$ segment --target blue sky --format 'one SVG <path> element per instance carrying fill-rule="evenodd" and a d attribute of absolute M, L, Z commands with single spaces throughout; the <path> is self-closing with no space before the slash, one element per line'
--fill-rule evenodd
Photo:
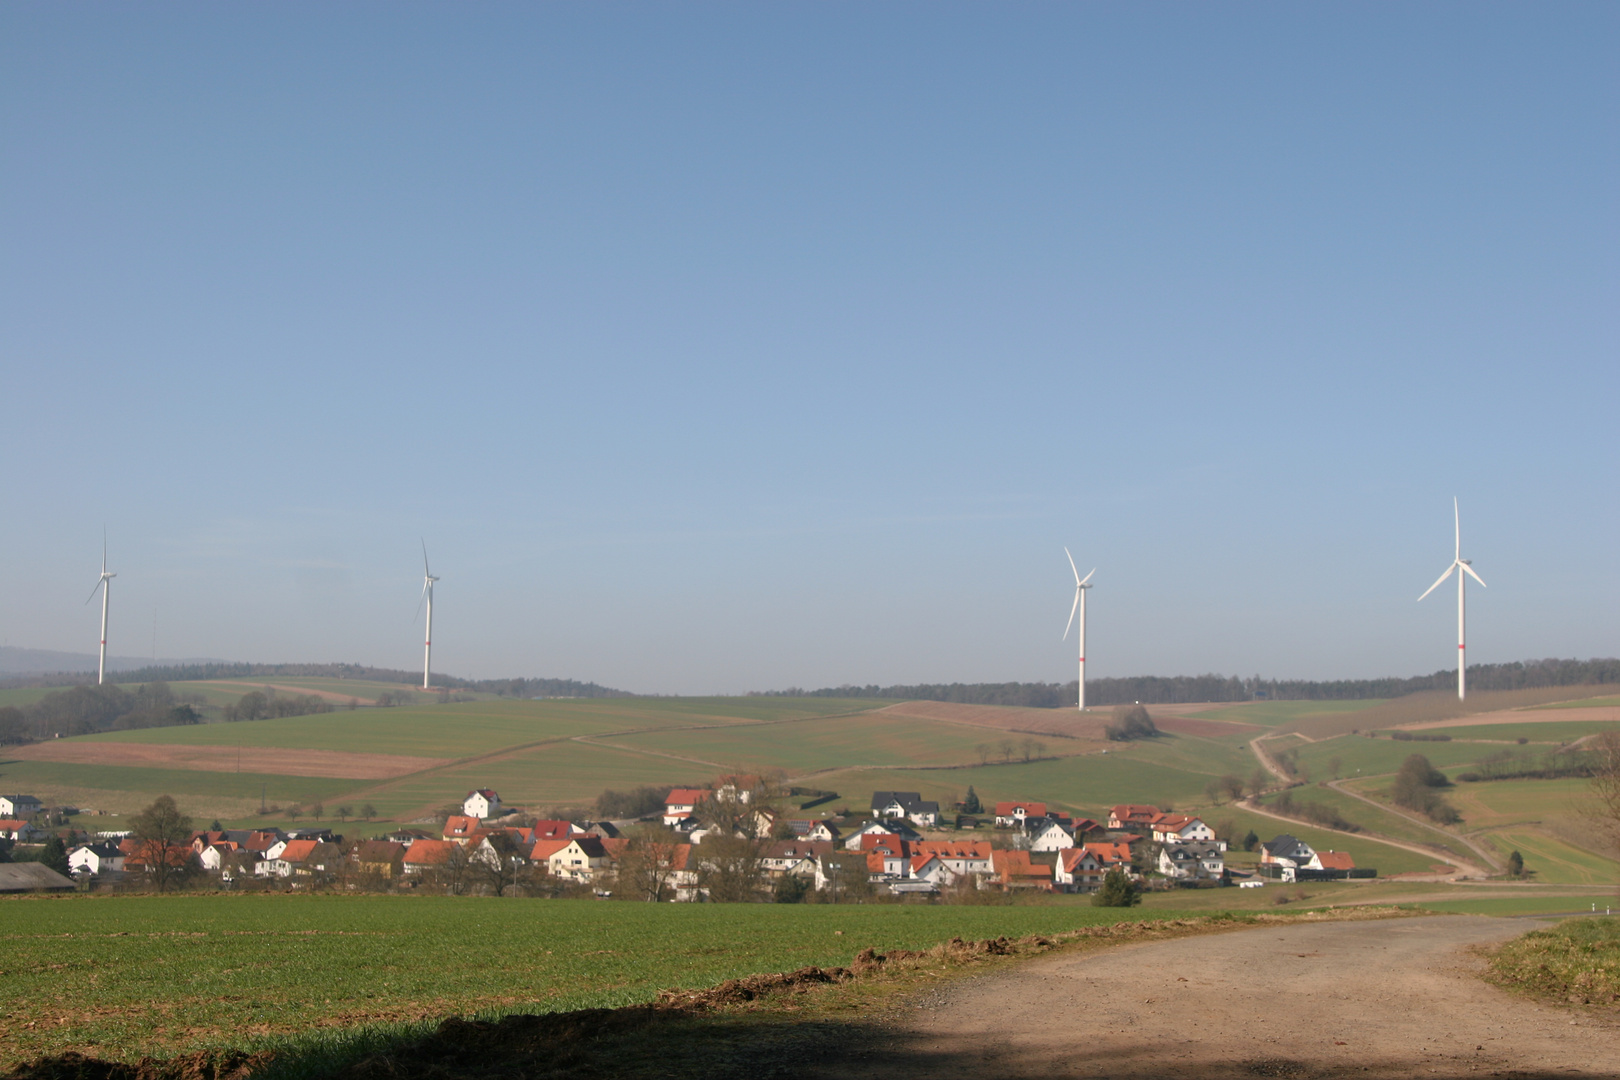
<path fill-rule="evenodd" d="M 0 8 L 0 353 L 5 396 L 1 632 L 10 645 L 91 651 L 102 524 L 111 534 L 116 654 L 173 656 L 419 664 L 420 536 L 440 577 L 434 666 L 453 674 L 570 676 L 651 693 L 729 692 L 794 684 L 1072 678 L 1073 649 L 1059 640 L 1073 591 L 1062 547 L 1097 573 L 1090 603 L 1090 675 L 1233 673 L 1326 678 L 1429 672 L 1455 663 L 1453 596 L 1414 601 L 1451 558 L 1451 497 L 1461 497 L 1465 552 L 1490 587 L 1469 594 L 1473 661 L 1620 654 L 1617 485 L 1620 12 L 1611 5 L 411 5 L 19 5 Z"/>

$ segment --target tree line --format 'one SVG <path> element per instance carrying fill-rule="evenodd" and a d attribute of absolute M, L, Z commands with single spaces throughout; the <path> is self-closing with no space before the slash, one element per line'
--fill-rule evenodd
<path fill-rule="evenodd" d="M 30 705 L 0 707 L 0 744 L 20 744 L 57 736 L 65 737 L 109 731 L 199 723 L 202 718 L 191 700 L 181 700 L 167 683 L 159 681 L 140 686 L 131 692 L 118 685 L 78 686 L 46 695 Z"/>
<path fill-rule="evenodd" d="M 1144 676 L 1087 680 L 1087 704 L 1107 705 L 1245 701 L 1259 699 L 1290 700 L 1357 700 L 1391 698 L 1430 690 L 1455 688 L 1456 669 L 1442 669 L 1429 675 L 1355 680 L 1285 680 L 1210 674 L 1191 676 Z M 844 685 L 813 690 L 793 687 L 782 690 L 751 692 L 751 696 L 835 697 L 941 701 L 966 704 L 1050 708 L 1073 707 L 1079 694 L 1077 680 L 1064 683 L 1021 682 L 878 685 Z M 1552 659 L 1469 666 L 1467 675 L 1470 688 L 1479 691 L 1620 683 L 1620 658 L 1580 660 Z"/>

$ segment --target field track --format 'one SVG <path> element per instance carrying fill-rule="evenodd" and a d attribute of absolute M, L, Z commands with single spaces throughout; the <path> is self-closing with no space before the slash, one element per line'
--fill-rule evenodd
<path fill-rule="evenodd" d="M 1022 963 L 1004 973 L 947 984 L 864 1040 L 804 1063 L 799 1074 L 821 1078 L 1113 1078 L 1192 1077 L 1223 1080 L 1261 1076 L 1390 1080 L 1415 1076 L 1614 1077 L 1620 1058 L 1620 1024 L 1593 1012 L 1537 1007 L 1478 978 L 1484 962 L 1470 950 L 1504 941 L 1534 927 L 1519 920 L 1445 915 L 1428 918 L 1274 926 L 1170 941 L 1119 946 L 1102 952 L 1070 952 Z"/>
<path fill-rule="evenodd" d="M 1414 730 L 1504 724 L 1518 724 L 1564 722 L 1606 722 L 1620 724 L 1620 706 L 1598 706 L 1551 709 L 1539 709 L 1533 708 L 1477 714 L 1451 719 L 1396 725 L 1398 729 Z"/>
<path fill-rule="evenodd" d="M 322 750 L 245 748 L 217 746 L 67 741 L 56 740 L 13 748 L 7 752 L 11 758 L 88 765 L 110 765 L 230 773 L 239 771 L 291 776 L 369 780 L 389 779 L 449 764 L 452 759 Z"/>

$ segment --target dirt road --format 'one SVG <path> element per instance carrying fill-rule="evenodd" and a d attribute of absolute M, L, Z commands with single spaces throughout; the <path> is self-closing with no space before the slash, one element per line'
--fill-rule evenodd
<path fill-rule="evenodd" d="M 951 984 L 885 1024 L 879 1035 L 794 1073 L 823 1078 L 1102 1078 L 1189 1077 L 1403 1078 L 1413 1076 L 1620 1077 L 1620 1015 L 1540 1006 L 1496 988 L 1476 977 L 1484 965 L 1469 946 L 1498 943 L 1535 927 L 1528 921 L 1465 916 L 1441 917 L 1272 927 L 1044 958 L 996 975 Z"/>

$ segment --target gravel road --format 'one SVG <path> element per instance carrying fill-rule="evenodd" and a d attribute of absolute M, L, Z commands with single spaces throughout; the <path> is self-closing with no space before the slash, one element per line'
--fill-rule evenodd
<path fill-rule="evenodd" d="M 986 1078 L 1299 1077 L 1620 1077 L 1620 1014 L 1544 1006 L 1497 989 L 1477 977 L 1484 964 L 1471 946 L 1492 945 L 1536 927 L 1534 922 L 1469 915 L 1262 928 L 1037 959 L 1000 974 L 953 983 L 881 1025 L 875 1035 L 819 1062 L 800 1063 L 794 1072 L 813 1077 Z"/>

